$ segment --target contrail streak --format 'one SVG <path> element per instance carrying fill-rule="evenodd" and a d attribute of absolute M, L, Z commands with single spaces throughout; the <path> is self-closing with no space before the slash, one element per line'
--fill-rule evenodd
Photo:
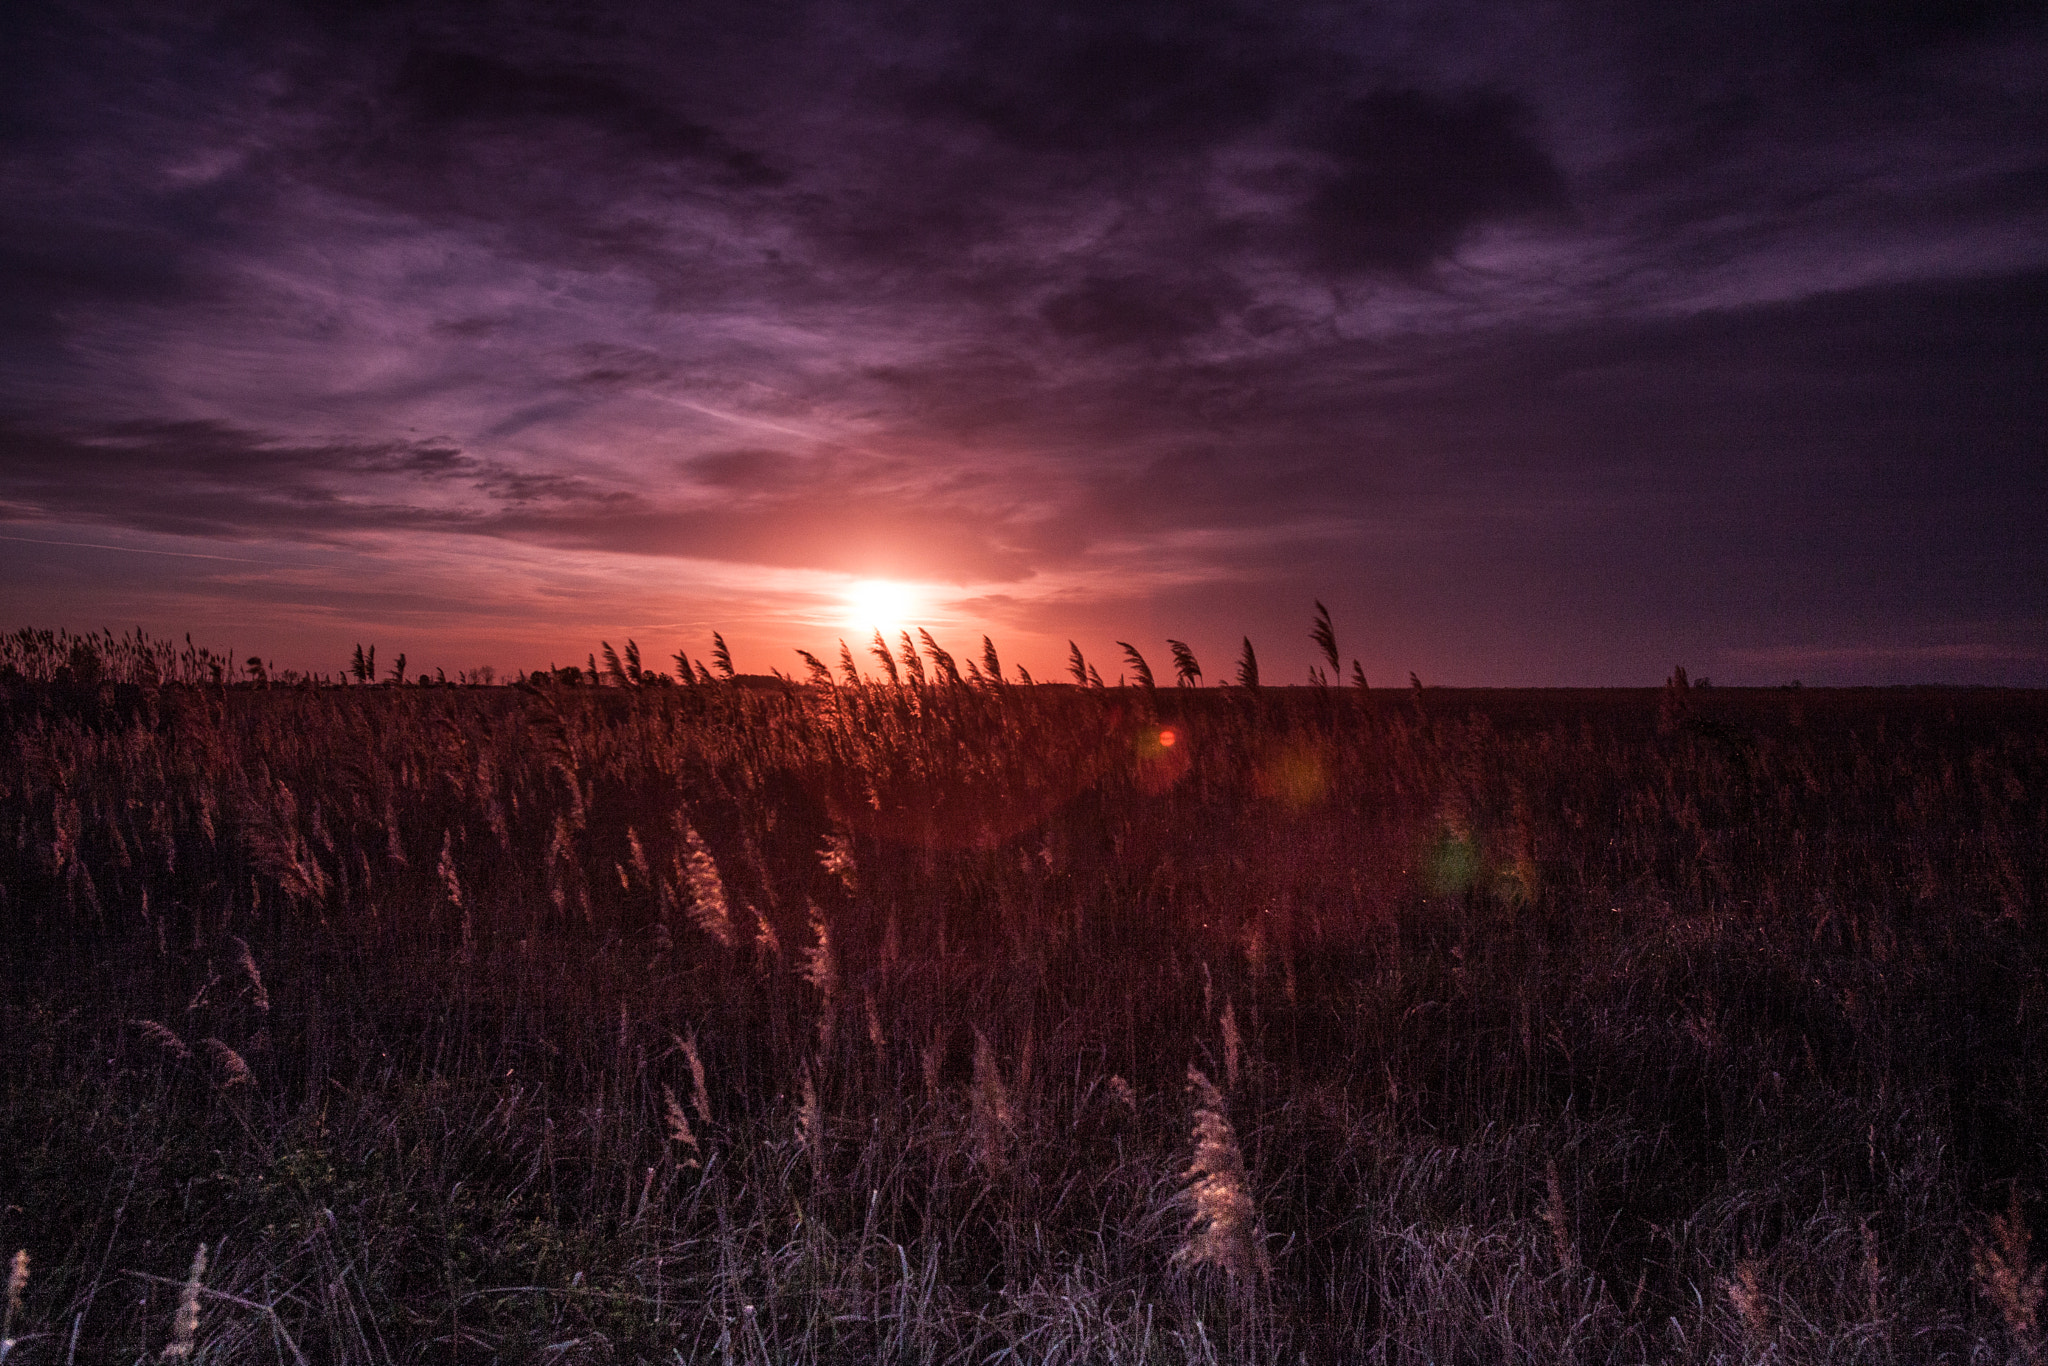
<path fill-rule="evenodd" d="M 262 565 L 272 563 L 267 561 L 190 552 L 176 552 L 146 548 L 94 543 L 28 538 L 0 535 L 0 541 L 75 548 L 88 548 L 101 550 Z"/>

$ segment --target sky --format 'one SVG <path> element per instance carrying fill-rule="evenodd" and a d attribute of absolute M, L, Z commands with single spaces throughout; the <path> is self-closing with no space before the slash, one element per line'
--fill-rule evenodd
<path fill-rule="evenodd" d="M 0 626 L 134 629 L 263 655 L 282 668 L 338 672 L 358 642 L 429 669 L 533 668 L 634 639 L 651 663 L 724 637 L 742 673 L 916 625 L 964 656 L 986 635 L 1040 677 L 1062 674 L 1070 639 L 1114 683 L 1127 640 L 1168 676 L 1168 637 L 1226 678 L 1249 637 L 1267 683 L 1305 681 L 1316 600 L 1374 685 L 1654 685 L 1678 665 L 1723 684 L 2048 683 L 2048 7 L 1995 0 L 1789 0 L 1661 6 L 1619 0 L 1041 3 L 210 3 L 47 0 L 0 7 Z"/>

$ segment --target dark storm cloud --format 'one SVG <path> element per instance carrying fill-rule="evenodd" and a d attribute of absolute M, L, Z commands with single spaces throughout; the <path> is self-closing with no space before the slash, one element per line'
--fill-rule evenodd
<path fill-rule="evenodd" d="M 426 49 L 409 53 L 391 83 L 376 130 L 382 142 L 367 150 L 394 159 L 418 154 L 433 164 L 442 164 L 449 151 L 442 143 L 461 130 L 501 130 L 544 139 L 566 127 L 592 130 L 628 149 L 659 159 L 700 164 L 713 170 L 721 181 L 738 186 L 775 185 L 786 179 L 754 154 L 728 145 L 714 130 L 681 116 L 658 99 L 632 89 L 603 67 L 547 64 L 521 65 L 477 53 Z"/>
<path fill-rule="evenodd" d="M 1467 230 L 1489 221 L 1567 206 L 1568 196 L 1562 173 L 1526 130 L 1527 111 L 1509 96 L 1489 91 L 1443 95 L 1413 90 L 1384 90 L 1353 100 L 1317 131 L 1311 146 L 1332 163 L 1303 204 L 1301 226 L 1317 262 L 1333 270 L 1384 269 L 1417 272 L 1450 253 Z"/>
<path fill-rule="evenodd" d="M 1225 308 L 1240 297 L 1230 282 L 1199 281 L 1184 283 L 1148 276 L 1090 276 L 1049 298 L 1040 312 L 1049 326 L 1061 337 L 1110 346 L 1162 347 L 1213 329 Z"/>
<path fill-rule="evenodd" d="M 1302 55 L 1302 42 L 1253 9 L 1221 3 L 1165 4 L 1128 0 L 1120 3 L 963 8 L 964 31 L 951 35 L 940 69 L 909 85 L 911 107 L 938 118 L 964 117 L 1009 145 L 1033 153 L 1103 155 L 1119 158 L 1200 148 L 1242 132 L 1271 114 Z"/>
<path fill-rule="evenodd" d="M 64 312 L 73 305 L 160 305 L 194 301 L 206 295 L 205 283 L 180 259 L 175 238 L 143 227 L 85 228 L 16 222 L 7 224 L 4 238 L 0 238 L 0 276 L 8 285 L 0 294 L 0 323 L 9 339 L 28 337 L 51 339 L 62 335 Z"/>
<path fill-rule="evenodd" d="M 415 489 L 475 473 L 477 462 L 435 443 L 399 443 L 292 445 L 214 422 L 122 422 L 84 434 L 0 425 L 0 499 L 41 519 L 105 524 L 156 533 L 242 540 L 273 533 L 319 537 L 348 531 L 428 526 L 437 519 L 410 500 L 379 501 L 344 495 L 334 486 L 352 481 L 382 481 L 398 489 Z"/>
<path fill-rule="evenodd" d="M 557 547 L 672 558 L 724 559 L 828 570 L 942 577 L 963 572 L 1000 581 L 1028 574 L 1036 543 L 1060 540 L 1021 513 L 999 511 L 937 488 L 908 503 L 898 495 L 909 474 L 902 469 L 824 468 L 769 450 L 715 452 L 690 463 L 703 484 L 728 494 L 715 503 L 666 504 L 585 478 L 489 467 L 460 451 L 435 443 L 297 445 L 213 423 L 130 423 L 80 435 L 0 427 L 0 508 L 15 509 L 5 520 L 96 524 L 148 533 L 246 541 L 281 535 L 321 540 L 357 533 L 436 532 Z M 422 499 L 422 485 L 448 496 Z"/>
<path fill-rule="evenodd" d="M 2048 227 L 2048 23 L 2033 5 L 1877 4 L 1278 6 L 1216 0 L 911 8 L 845 4 L 243 7 L 196 0 L 180 6 L 16 6 L 0 39 L 0 500 L 12 516 L 237 539 L 431 536 L 553 549 L 1141 595 L 1321 572 L 1479 598 L 1486 582 L 1599 599 L 1628 583 L 1659 614 L 1790 622 L 1793 580 L 1824 586 L 1861 623 L 1968 599 L 2013 621 L 2046 616 L 2041 538 L 2014 509 L 2039 503 Z M 1692 580 L 1706 565 L 1744 606 L 1716 605 Z"/>

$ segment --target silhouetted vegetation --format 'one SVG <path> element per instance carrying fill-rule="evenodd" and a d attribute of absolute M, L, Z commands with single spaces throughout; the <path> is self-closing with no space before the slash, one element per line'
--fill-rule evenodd
<path fill-rule="evenodd" d="M 1140 686 L 1106 687 L 1075 646 L 1072 685 L 1019 687 L 985 639 L 979 662 L 876 638 L 884 682 L 807 657 L 810 680 L 736 678 L 725 646 L 660 687 L 637 649 L 493 688 L 302 685 L 147 641 L 18 632 L 0 674 L 0 955 L 0 1248 L 26 1250 L 7 1310 L 8 1362 L 197 1360 L 1626 1362 L 2037 1360 L 2042 1280 L 2028 1247 L 2048 1136 L 2048 698 L 2032 692 L 1698 689 L 1494 692 L 1333 688 L 1335 636 L 1315 688 L 1260 687 L 1249 640 L 1233 688 L 1155 687 L 1138 650 L 1122 645 Z M 1192 651 L 1170 643 L 1178 681 L 1200 682 Z"/>

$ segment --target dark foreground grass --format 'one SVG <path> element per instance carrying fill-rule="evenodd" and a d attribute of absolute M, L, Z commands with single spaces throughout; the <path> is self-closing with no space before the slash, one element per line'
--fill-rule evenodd
<path fill-rule="evenodd" d="M 196 1248 L 208 1249 L 189 1361 L 1896 1362 L 2038 1360 L 2040 1280 L 2023 1239 L 2047 1186 L 2048 1002 L 2042 896 L 2048 864 L 2048 698 L 1979 692 L 1349 693 L 985 687 L 232 690 L 11 683 L 0 725 L 0 1249 L 29 1253 L 7 1362 L 130 1362 L 165 1353 Z"/>

